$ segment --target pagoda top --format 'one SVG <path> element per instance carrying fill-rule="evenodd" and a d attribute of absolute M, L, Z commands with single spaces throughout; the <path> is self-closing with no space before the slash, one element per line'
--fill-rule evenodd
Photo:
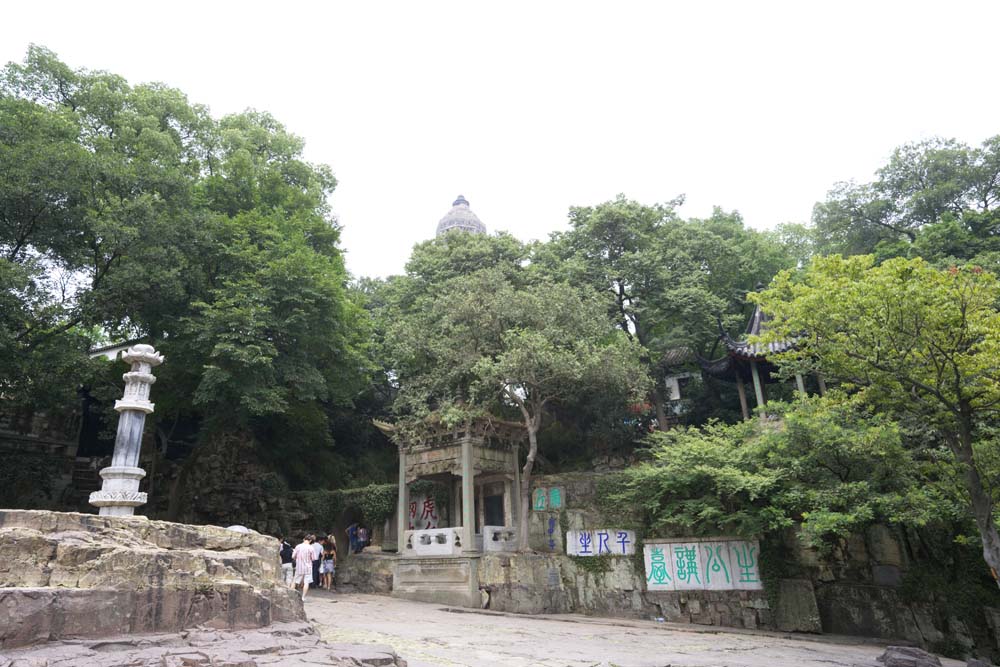
<path fill-rule="evenodd" d="M 451 209 L 438 223 L 436 235 L 440 236 L 450 231 L 455 230 L 477 234 L 486 234 L 486 227 L 469 207 L 469 202 L 460 194 L 452 205 Z"/>

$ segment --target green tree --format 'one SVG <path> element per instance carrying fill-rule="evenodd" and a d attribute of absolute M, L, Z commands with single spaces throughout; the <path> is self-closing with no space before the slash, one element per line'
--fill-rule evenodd
<path fill-rule="evenodd" d="M 543 282 L 518 287 L 498 266 L 445 280 L 425 308 L 402 316 L 394 322 L 390 337 L 400 389 L 397 409 L 402 414 L 420 420 L 433 411 L 447 419 L 462 419 L 481 411 L 511 413 L 523 422 L 529 445 L 522 471 L 520 534 L 521 546 L 526 549 L 532 473 L 538 451 L 538 433 L 546 410 L 590 392 L 600 392 L 624 402 L 638 390 L 644 389 L 645 376 L 636 346 L 613 327 L 606 317 L 606 304 L 594 294 L 586 295 L 565 284 Z"/>
<path fill-rule="evenodd" d="M 0 76 L 0 330 L 0 389 L 5 399 L 25 406 L 72 405 L 77 386 L 91 384 L 94 392 L 109 400 L 120 388 L 108 385 L 108 372 L 87 360 L 87 349 L 96 342 L 140 338 L 155 344 L 169 359 L 158 371 L 156 423 L 182 417 L 226 429 L 254 429 L 263 434 L 282 431 L 274 426 L 298 414 L 313 430 L 305 440 L 329 443 L 328 410 L 348 405 L 366 383 L 368 318 L 360 303 L 349 296 L 337 224 L 326 201 L 337 183 L 328 167 L 303 160 L 304 143 L 266 112 L 249 111 L 216 119 L 177 90 L 158 84 L 131 85 L 116 74 L 71 69 L 45 48 L 31 47 L 23 64 L 7 64 Z"/>
<path fill-rule="evenodd" d="M 947 258 L 970 259 L 979 253 L 997 249 L 1000 220 L 997 209 L 1000 198 L 1000 139 L 998 135 L 973 148 L 954 140 L 934 139 L 906 145 L 896 149 L 885 166 L 878 171 L 874 182 L 863 184 L 839 183 L 830 191 L 827 200 L 816 205 L 813 216 L 819 248 L 826 253 L 861 254 L 874 253 L 882 258 L 919 255 L 931 261 Z"/>
<path fill-rule="evenodd" d="M 646 206 L 620 195 L 614 200 L 592 207 L 573 207 L 570 212 L 571 231 L 553 234 L 550 243 L 535 249 L 533 270 L 554 279 L 588 287 L 598 293 L 609 296 L 609 314 L 624 333 L 633 338 L 644 348 L 643 358 L 654 380 L 649 401 L 655 408 L 660 429 L 668 427 L 661 385 L 670 368 L 671 353 L 684 348 L 705 353 L 718 336 L 717 321 L 721 317 L 729 329 L 743 325 L 745 294 L 759 283 L 768 281 L 780 269 L 795 265 L 797 259 L 789 254 L 778 236 L 746 229 L 738 213 L 728 213 L 718 209 L 707 219 L 683 221 L 674 211 L 683 201 L 682 197 L 662 205 Z"/>
<path fill-rule="evenodd" d="M 977 267 L 936 269 L 923 260 L 892 259 L 876 267 L 871 256 L 816 258 L 802 274 L 780 273 L 770 288 L 754 298 L 775 318 L 764 340 L 795 337 L 800 345 L 776 359 L 785 367 L 817 370 L 850 386 L 874 406 L 920 419 L 948 445 L 960 465 L 971 511 L 981 535 L 984 559 L 996 574 L 1000 569 L 1000 541 L 995 518 L 997 495 L 987 462 L 996 460 L 996 441 L 992 436 L 1000 395 L 1000 314 L 997 310 L 1000 286 L 995 276 Z"/>
<path fill-rule="evenodd" d="M 834 393 L 824 398 L 816 397 L 791 404 L 769 403 L 773 421 L 752 420 L 731 425 L 712 423 L 702 428 L 680 428 L 649 436 L 649 460 L 625 471 L 606 501 L 607 505 L 637 509 L 651 534 L 662 536 L 689 535 L 735 535 L 755 537 L 796 525 L 801 526 L 801 537 L 809 545 L 821 550 L 876 521 L 917 525 L 956 518 L 962 510 L 940 486 L 929 484 L 921 460 L 904 445 L 900 428 L 888 416 L 878 414 L 862 403 Z"/>

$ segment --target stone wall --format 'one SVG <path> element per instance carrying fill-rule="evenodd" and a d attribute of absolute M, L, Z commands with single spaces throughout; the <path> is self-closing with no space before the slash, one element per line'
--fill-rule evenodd
<path fill-rule="evenodd" d="M 762 544 L 761 571 L 766 572 L 765 591 L 705 591 L 645 592 L 643 565 L 627 558 L 609 558 L 610 564 L 598 568 L 582 564 L 583 559 L 563 556 L 565 531 L 634 527 L 609 525 L 597 504 L 597 489 L 602 473 L 569 473 L 535 477 L 532 489 L 563 487 L 564 508 L 559 511 L 531 511 L 529 533 L 532 550 L 552 552 L 551 556 L 520 556 L 512 561 L 484 561 L 481 578 L 485 584 L 494 587 L 494 608 L 533 611 L 565 611 L 622 616 L 652 616 L 674 621 L 741 627 L 758 627 L 788 631 L 825 632 L 904 640 L 958 654 L 975 648 L 982 652 L 1000 652 L 1000 593 L 995 596 L 996 603 L 965 610 L 972 620 L 962 620 L 946 603 L 930 604 L 913 599 L 904 585 L 915 568 L 928 566 L 926 551 L 915 547 L 904 531 L 884 525 L 872 525 L 862 534 L 852 535 L 823 555 L 804 547 L 795 530 L 787 531 L 780 541 Z M 553 535 L 548 532 L 554 522 L 559 526 Z"/>
<path fill-rule="evenodd" d="M 480 584 L 490 595 L 489 609 L 519 613 L 575 613 L 634 618 L 661 618 L 667 621 L 736 627 L 777 629 L 767 596 L 763 591 L 647 591 L 641 561 L 638 557 L 606 557 L 588 558 L 551 554 L 528 554 L 491 554 L 482 556 L 479 571 Z"/>
<path fill-rule="evenodd" d="M 279 565 L 273 540 L 253 533 L 245 534 L 209 526 L 193 526 L 148 520 L 142 517 L 105 517 L 85 514 L 22 510 L 0 510 L 0 648 L 10 648 L 57 639 L 95 637 L 142 632 L 171 632 L 198 625 L 220 628 L 264 627 L 274 621 L 304 620 L 304 612 L 298 596 L 279 582 Z"/>

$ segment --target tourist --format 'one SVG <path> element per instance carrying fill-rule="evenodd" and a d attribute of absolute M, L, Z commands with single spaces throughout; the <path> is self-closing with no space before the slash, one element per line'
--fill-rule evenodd
<path fill-rule="evenodd" d="M 312 584 L 315 588 L 321 586 L 320 577 L 320 567 L 324 548 L 320 541 L 316 541 L 316 536 L 312 534 L 312 547 L 314 555 L 314 560 L 312 561 L 313 575 Z"/>
<path fill-rule="evenodd" d="M 293 547 L 283 536 L 279 538 L 280 545 L 279 548 L 279 553 L 281 561 L 283 580 L 286 585 L 290 588 L 294 588 L 293 580 L 294 578 L 294 570 Z"/>
<path fill-rule="evenodd" d="M 293 581 L 293 587 L 301 583 L 302 587 L 302 600 L 305 600 L 310 584 L 314 582 L 313 575 L 313 562 L 315 558 L 315 553 L 311 542 L 315 537 L 311 535 L 305 535 L 302 542 L 293 551 L 293 559 L 295 563 L 295 573 Z"/>
<path fill-rule="evenodd" d="M 358 525 L 356 522 L 349 525 L 346 530 L 349 540 L 349 547 L 348 552 L 349 554 L 356 553 L 357 543 Z"/>
<path fill-rule="evenodd" d="M 335 574 L 336 560 L 336 545 L 329 540 L 324 540 L 325 544 L 322 557 L 321 571 L 322 585 L 329 592 L 332 588 Z"/>
<path fill-rule="evenodd" d="M 357 545 L 355 553 L 359 553 L 364 550 L 367 545 L 368 537 L 368 529 L 363 526 L 359 526 L 357 534 Z"/>

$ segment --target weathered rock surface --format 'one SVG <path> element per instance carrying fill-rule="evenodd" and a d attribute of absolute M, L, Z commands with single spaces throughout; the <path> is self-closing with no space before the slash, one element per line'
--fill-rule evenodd
<path fill-rule="evenodd" d="M 199 625 L 230 629 L 263 627 L 275 621 L 304 621 L 304 612 L 298 596 L 279 583 L 279 565 L 272 539 L 255 533 L 244 534 L 210 526 L 194 526 L 149 520 L 143 517 L 107 517 L 85 514 L 19 510 L 0 510 L 0 649 L 68 638 L 83 638 L 146 632 L 172 632 Z"/>
<path fill-rule="evenodd" d="M 882 655 L 877 658 L 879 662 L 883 663 L 884 667 L 941 667 L 942 663 L 938 657 L 920 649 L 912 647 L 898 646 L 889 646 Z"/>
<path fill-rule="evenodd" d="M 822 624 L 812 584 L 808 579 L 781 579 L 779 583 L 779 591 L 777 608 L 775 612 L 775 625 L 780 630 L 785 631 L 822 633 Z"/>
<path fill-rule="evenodd" d="M 387 594 L 392 592 L 394 567 L 398 557 L 394 554 L 366 551 L 359 554 L 354 554 L 338 563 L 336 578 L 337 590 L 346 592 L 377 593 Z"/>
<path fill-rule="evenodd" d="M 324 643 L 309 624 L 301 623 L 277 623 L 265 629 L 225 631 L 202 628 L 171 635 L 131 635 L 105 639 L 51 642 L 41 646 L 0 653 L 0 667 L 72 667 L 85 665 L 89 667 L 177 667 L 299 667 L 303 665 L 315 665 L 379 667 L 388 666 L 405 667 L 406 663 L 388 647 L 368 645 L 358 646 Z"/>

